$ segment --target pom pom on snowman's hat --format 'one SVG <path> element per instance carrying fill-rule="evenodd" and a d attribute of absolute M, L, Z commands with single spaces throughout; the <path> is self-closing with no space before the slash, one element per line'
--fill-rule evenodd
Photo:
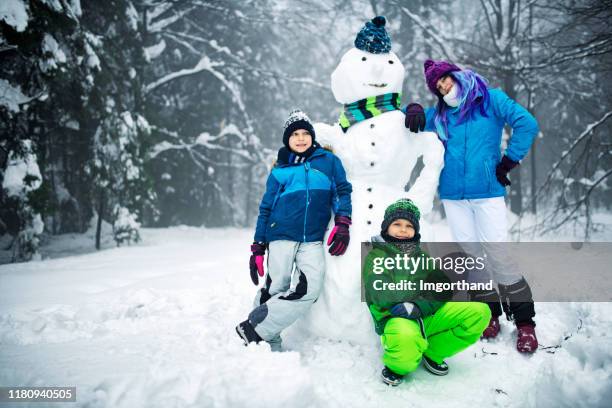
<path fill-rule="evenodd" d="M 386 23 L 386 20 L 384 16 L 377 16 L 371 20 L 372 23 L 378 27 L 384 27 Z"/>
<path fill-rule="evenodd" d="M 311 135 L 313 144 L 315 141 L 315 133 L 314 128 L 310 119 L 304 112 L 299 109 L 293 109 L 290 113 L 288 118 L 285 123 L 284 127 L 283 138 L 283 143 L 288 149 L 289 147 L 288 142 L 291 135 L 294 131 L 300 129 L 304 129 L 308 131 Z"/>
<path fill-rule="evenodd" d="M 388 53 L 391 49 L 391 40 L 385 29 L 386 20 L 384 16 L 378 16 L 367 22 L 357 35 L 354 44 L 356 48 L 373 54 Z"/>

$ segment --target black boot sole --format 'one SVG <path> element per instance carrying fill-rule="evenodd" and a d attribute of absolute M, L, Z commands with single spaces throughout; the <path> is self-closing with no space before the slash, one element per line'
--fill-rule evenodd
<path fill-rule="evenodd" d="M 403 381 L 403 379 L 397 380 L 391 380 L 381 375 L 381 379 L 383 383 L 389 386 L 395 387 L 400 385 Z"/>
<path fill-rule="evenodd" d="M 383 383 L 389 386 L 391 386 L 395 387 L 399 385 L 403 382 L 403 376 L 398 375 L 394 373 L 389 369 L 386 366 L 381 373 L 380 375 Z M 388 376 L 385 375 L 385 372 L 388 372 Z"/>
<path fill-rule="evenodd" d="M 426 358 L 423 358 L 423 364 L 426 369 L 431 373 L 438 376 L 443 376 L 447 375 L 449 371 L 448 368 L 444 370 L 441 370 L 431 365 Z"/>

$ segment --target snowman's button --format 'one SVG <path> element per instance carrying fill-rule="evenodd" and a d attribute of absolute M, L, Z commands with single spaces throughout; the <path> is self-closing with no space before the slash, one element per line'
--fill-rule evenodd
<path fill-rule="evenodd" d="M 368 192 L 372 192 L 372 188 L 370 187 L 368 188 L 367 189 Z"/>
<path fill-rule="evenodd" d="M 373 162 L 371 162 L 370 165 L 373 166 L 376 164 Z"/>
<path fill-rule="evenodd" d="M 372 123 L 371 125 L 370 123 L 370 128 L 374 128 L 375 126 L 376 125 Z"/>
<path fill-rule="evenodd" d="M 373 204 L 369 204 L 368 208 L 371 209 L 373 208 Z"/>
<path fill-rule="evenodd" d="M 371 142 L 371 145 L 374 146 L 375 146 L 375 142 Z"/>
<path fill-rule="evenodd" d="M 370 225 L 371 223 L 370 219 L 369 221 L 368 219 L 367 224 Z"/>

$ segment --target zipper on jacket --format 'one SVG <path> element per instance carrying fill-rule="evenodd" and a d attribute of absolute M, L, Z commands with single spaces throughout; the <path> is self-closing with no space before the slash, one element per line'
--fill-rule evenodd
<path fill-rule="evenodd" d="M 303 240 L 303 242 L 306 242 L 306 233 L 307 217 L 309 204 L 310 200 L 309 195 L 309 182 L 308 178 L 309 170 L 310 166 L 308 162 L 304 162 L 305 171 L 306 193 L 306 206 L 304 218 Z"/>

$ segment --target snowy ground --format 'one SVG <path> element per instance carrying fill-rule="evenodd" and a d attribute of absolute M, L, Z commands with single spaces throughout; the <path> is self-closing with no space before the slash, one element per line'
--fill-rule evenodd
<path fill-rule="evenodd" d="M 181 227 L 161 230 L 143 230 L 144 241 L 141 245 L 36 262 L 0 265 L 0 386 L 77 386 L 77 401 L 63 406 L 96 407 L 289 407 L 336 406 L 352 407 L 491 406 L 510 407 L 607 406 L 612 398 L 612 304 L 600 303 L 561 304 L 538 303 L 538 333 L 542 347 L 561 346 L 540 350 L 533 356 L 521 356 L 513 349 L 515 329 L 504 321 L 501 337 L 492 343 L 481 342 L 448 361 L 452 372 L 446 377 L 435 377 L 419 368 L 400 388 L 388 388 L 379 381 L 380 350 L 336 340 L 300 337 L 295 329 L 285 336 L 286 352 L 272 353 L 266 345 L 245 348 L 235 334 L 233 326 L 247 315 L 255 290 L 248 276 L 247 261 L 252 230 L 226 229 L 211 230 Z M 43 403 L 31 403 L 35 407 L 45 407 Z"/>

